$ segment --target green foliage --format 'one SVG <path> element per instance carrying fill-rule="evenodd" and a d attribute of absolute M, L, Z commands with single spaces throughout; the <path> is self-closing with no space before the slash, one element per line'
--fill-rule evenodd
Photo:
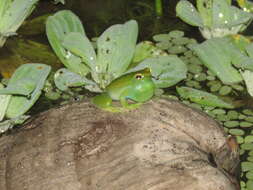
<path fill-rule="evenodd" d="M 189 24 L 193 26 L 198 26 L 200 31 L 204 38 L 209 39 L 215 37 L 222 37 L 229 34 L 236 34 L 244 30 L 249 23 L 251 22 L 252 18 L 252 14 L 244 11 L 232 5 L 231 4 L 231 0 L 197 0 L 197 11 L 191 3 L 186 0 L 182 0 L 177 4 L 176 9 L 177 15 L 184 21 Z"/>
<path fill-rule="evenodd" d="M 199 90 L 187 87 L 177 87 L 177 91 L 178 93 L 182 98 L 191 100 L 193 102 L 197 103 L 201 105 L 208 106 L 216 107 L 229 108 L 234 108 L 233 104 L 226 102 L 219 98 L 219 97 L 204 91 Z"/>
<path fill-rule="evenodd" d="M 221 81 L 225 84 L 228 84 L 237 83 L 243 80 L 240 74 L 237 70 L 237 69 L 232 66 L 232 58 L 231 53 L 232 49 L 235 49 L 231 43 L 228 38 L 213 38 L 206 41 L 201 44 L 193 46 L 193 50 L 195 51 L 207 68 L 211 70 L 214 74 L 218 76 Z M 240 53 L 239 51 L 236 53 Z"/>
<path fill-rule="evenodd" d="M 33 11 L 38 0 L 1 0 L 0 3 L 0 21 L 1 19 L 0 26 L 0 47 L 2 47 L 3 46 L 5 42 L 7 37 L 11 36 L 16 34 L 16 30 L 19 28 L 22 23 L 31 13 Z"/>
<path fill-rule="evenodd" d="M 64 26 L 67 20 L 71 20 L 71 23 L 78 23 L 79 28 L 81 28 L 79 19 L 71 13 L 64 11 L 60 11 L 48 19 L 47 24 L 47 33 L 50 43 L 58 56 L 66 59 L 66 54 L 74 57 L 79 63 L 68 61 L 65 65 L 69 71 L 74 73 L 69 73 L 65 70 L 60 75 L 57 71 L 57 77 L 55 77 L 55 82 L 62 89 L 68 90 L 67 86 L 61 85 L 63 80 L 67 84 L 72 84 L 72 82 L 69 76 L 70 75 L 78 74 L 81 77 L 75 76 L 74 78 L 78 80 L 81 87 L 85 83 L 84 87 L 95 92 L 101 92 L 114 80 L 129 72 L 134 72 L 142 70 L 149 67 L 155 83 L 160 87 L 164 88 L 173 85 L 184 78 L 186 75 L 186 67 L 182 61 L 176 56 L 167 56 L 163 57 L 164 53 L 160 50 L 159 55 L 155 55 L 153 50 L 158 50 L 148 43 L 143 46 L 136 46 L 138 31 L 138 25 L 135 20 L 131 20 L 123 24 L 117 24 L 110 27 L 99 36 L 96 42 L 96 52 L 91 43 L 84 33 L 75 31 L 70 26 L 72 25 Z M 87 72 L 83 75 L 79 72 L 84 66 Z M 145 61 L 144 59 L 150 57 L 156 57 L 156 58 Z"/>
<path fill-rule="evenodd" d="M 42 64 L 23 64 L 15 71 L 6 88 L 0 89 L 1 101 L 9 102 L 6 110 L 4 109 L 0 112 L 2 115 L 4 111 L 5 117 L 10 118 L 16 118 L 21 116 L 28 111 L 37 100 L 40 95 L 46 79 L 51 70 L 50 66 Z M 2 95 L 11 95 L 10 101 L 6 100 L 6 96 Z"/>
<path fill-rule="evenodd" d="M 79 57 L 74 55 L 63 47 L 62 43 L 64 39 L 69 33 L 74 32 L 80 33 L 80 34 L 84 36 L 85 34 L 82 24 L 78 17 L 75 15 L 70 11 L 64 10 L 65 11 L 60 11 L 55 14 L 52 16 L 48 17 L 46 24 L 46 31 L 49 42 L 56 54 L 64 65 L 71 71 L 75 72 L 81 75 L 81 76 L 85 76 L 89 71 L 89 68 L 85 65 L 84 65 Z"/>

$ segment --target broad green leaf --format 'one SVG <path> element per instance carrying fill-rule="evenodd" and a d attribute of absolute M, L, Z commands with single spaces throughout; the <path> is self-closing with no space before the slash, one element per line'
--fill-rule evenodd
<path fill-rule="evenodd" d="M 47 76 L 50 69 L 50 67 L 46 66 L 43 64 L 23 64 L 14 72 L 11 78 L 8 83 L 7 87 L 3 89 L 0 89 L 0 94 L 4 94 L 19 95 L 28 96 L 35 90 L 37 85 L 45 75 Z"/>
<path fill-rule="evenodd" d="M 96 54 L 94 49 L 91 43 L 87 37 L 77 32 L 71 32 L 65 37 L 62 43 L 63 47 L 65 48 L 74 54 L 80 57 L 83 62 L 91 69 L 95 72 L 96 60 Z"/>
<path fill-rule="evenodd" d="M 54 74 L 54 81 L 57 88 L 63 91 L 65 91 L 69 90 L 69 87 L 77 87 L 85 85 L 85 84 L 81 76 L 64 68 L 60 69 Z"/>
<path fill-rule="evenodd" d="M 195 8 L 189 1 L 185 0 L 182 0 L 178 2 L 176 6 L 176 10 L 177 16 L 185 22 L 193 26 L 203 27 L 203 23 L 202 19 L 200 15 Z"/>
<path fill-rule="evenodd" d="M 0 106 L 1 104 L 0 109 L 0 121 L 2 121 L 5 115 L 7 108 L 8 105 L 11 97 L 11 95 L 0 95 Z M 3 87 L 3 86 L 0 82 L 0 89 L 4 88 Z"/>
<path fill-rule="evenodd" d="M 155 84 L 157 88 L 166 88 L 174 85 L 180 81 L 186 78 L 187 68 L 184 62 L 176 56 L 174 55 L 171 55 L 167 56 L 160 56 L 152 58 L 148 58 L 146 59 L 135 67 L 128 70 L 127 73 L 134 72 L 142 70 L 146 68 L 149 68 Z"/>
<path fill-rule="evenodd" d="M 221 0 L 213 0 L 212 17 L 212 27 L 215 28 L 224 28 L 229 25 L 231 18 L 231 9 L 230 11 L 231 6 L 229 5 L 227 1 Z"/>
<path fill-rule="evenodd" d="M 13 0 L 10 4 L 10 1 L 6 1 L 7 4 L 8 5 L 3 7 L 7 9 L 4 12 L 4 13 L 1 18 L 0 27 L 0 34 L 8 35 L 8 33 L 15 33 L 16 31 L 25 19 L 27 17 L 28 17 L 35 7 L 35 4 L 39 1 L 37 0 Z M 5 1 L 6 0 L 2 0 L 0 1 Z M 0 4 L 5 3 L 3 2 Z"/>
<path fill-rule="evenodd" d="M 137 39 L 138 31 L 138 25 L 135 20 L 131 20 L 123 24 L 117 24 L 110 27 L 106 30 L 103 33 L 97 40 L 97 59 L 96 72 L 101 75 L 96 80 L 100 80 L 99 84 L 104 84 L 103 87 L 104 87 L 108 84 L 114 79 L 118 77 L 125 72 L 129 65 L 133 57 L 135 49 Z"/>
<path fill-rule="evenodd" d="M 245 48 L 247 53 L 252 60 L 253 58 L 253 43 L 251 43 L 247 45 L 246 48 Z"/>
<path fill-rule="evenodd" d="M 69 90 L 70 87 L 84 87 L 89 90 L 93 92 L 102 92 L 102 91 L 95 82 L 79 75 L 64 68 L 62 68 L 57 71 L 54 76 L 54 81 L 57 88 L 63 91 L 65 91 Z"/>
<path fill-rule="evenodd" d="M 29 97 L 17 95 L 12 95 L 8 106 L 6 112 L 6 117 L 9 118 L 15 118 L 20 116 L 27 112 L 34 104 L 36 102 L 40 95 L 47 77 L 50 72 L 51 68 L 50 66 L 43 64 L 27 64 L 20 66 L 22 67 L 33 68 L 29 70 L 31 72 L 27 75 L 33 76 L 29 79 L 36 81 L 35 90 L 34 88 L 32 92 L 29 96 Z M 24 77 L 25 77 L 22 72 L 19 78 Z M 34 72 L 35 73 L 39 74 L 36 76 L 34 76 Z"/>
<path fill-rule="evenodd" d="M 213 10 L 213 0 L 198 0 L 196 1 L 197 5 L 197 8 L 198 10 L 203 23 L 204 27 L 211 27 L 213 23 L 213 17 L 212 19 L 213 12 L 212 14 Z"/>
<path fill-rule="evenodd" d="M 2 47 L 8 37 L 16 34 L 16 30 L 19 28 L 22 23 L 31 13 L 35 7 L 35 4 L 39 1 L 37 0 L 1 0 L 0 3 L 0 47 Z"/>
<path fill-rule="evenodd" d="M 24 123 L 29 117 L 30 119 L 30 116 L 26 115 L 22 115 L 16 118 L 5 120 L 2 122 L 0 122 L 0 134 L 5 132 L 13 127 L 13 126 Z"/>
<path fill-rule="evenodd" d="M 251 56 L 253 52 L 253 47 L 251 44 L 250 40 L 245 37 L 241 35 L 232 35 L 232 36 L 227 38 L 225 42 L 225 40 L 223 41 L 227 44 L 224 47 L 226 54 L 230 54 L 232 60 L 232 64 L 236 66 L 238 68 L 247 69 L 253 71 L 253 60 Z"/>
<path fill-rule="evenodd" d="M 248 70 L 244 70 L 246 71 L 241 71 L 242 76 L 245 82 L 247 89 L 247 90 L 251 97 L 252 96 L 253 98 L 253 72 L 252 72 Z"/>
<path fill-rule="evenodd" d="M 230 108 L 234 108 L 234 106 L 230 103 L 224 101 L 217 96 L 214 95 L 210 93 L 192 88 L 186 87 L 177 87 L 176 89 L 178 93 L 182 98 L 191 100 L 193 102 L 200 104 L 200 105 L 217 107 Z"/>
<path fill-rule="evenodd" d="M 232 58 L 231 53 L 227 52 L 227 48 L 228 40 L 227 38 L 213 38 L 206 41 L 201 44 L 197 45 L 194 46 L 193 49 L 197 54 L 200 58 L 205 66 L 213 72 L 224 84 L 228 84 L 237 83 L 243 80 L 239 72 L 233 67 L 232 66 Z"/>
<path fill-rule="evenodd" d="M 3 17 L 5 13 L 7 9 L 8 10 L 11 4 L 12 0 L 1 0 L 0 3 L 0 18 L 4 18 Z"/>
<path fill-rule="evenodd" d="M 230 27 L 244 24 L 247 25 L 248 25 L 251 20 L 252 20 L 253 16 L 252 14 L 242 10 L 243 9 L 240 9 L 236 7 L 232 6 L 233 7 L 230 7 L 231 14 L 230 19 L 229 27 L 230 25 Z M 246 28 L 245 26 L 244 28 Z M 241 29 L 240 31 L 242 31 Z"/>
<path fill-rule="evenodd" d="M 49 42 L 56 54 L 64 65 L 70 70 L 83 76 L 84 76 L 89 72 L 89 68 L 82 63 L 81 64 L 81 59 L 70 52 L 63 47 L 62 43 L 64 39 L 69 33 L 74 32 L 81 33 L 79 34 L 85 36 L 85 33 L 81 22 L 77 16 L 70 11 L 64 10 L 58 12 L 52 16 L 51 16 L 47 19 L 46 26 L 46 31 Z"/>
<path fill-rule="evenodd" d="M 134 56 L 131 64 L 130 67 L 131 68 L 147 58 L 153 57 L 157 57 L 163 55 L 167 55 L 167 53 L 159 48 L 155 46 L 156 45 L 149 41 L 145 41 L 138 43 L 136 46 Z"/>

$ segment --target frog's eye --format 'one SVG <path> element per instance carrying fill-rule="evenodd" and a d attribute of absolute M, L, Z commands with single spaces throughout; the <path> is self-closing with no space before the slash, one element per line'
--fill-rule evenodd
<path fill-rule="evenodd" d="M 145 76 L 143 74 L 139 73 L 138 72 L 135 76 L 136 79 L 139 80 L 143 78 Z"/>

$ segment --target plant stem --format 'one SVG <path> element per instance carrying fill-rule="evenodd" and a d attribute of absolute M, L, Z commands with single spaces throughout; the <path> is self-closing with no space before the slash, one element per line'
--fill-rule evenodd
<path fill-rule="evenodd" d="M 156 15 L 157 17 L 161 17 L 163 15 L 162 0 L 155 0 L 155 7 Z"/>

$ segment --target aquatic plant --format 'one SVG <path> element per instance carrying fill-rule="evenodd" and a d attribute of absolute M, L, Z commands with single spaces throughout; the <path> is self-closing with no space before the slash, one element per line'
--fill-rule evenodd
<path fill-rule="evenodd" d="M 0 3 L 0 21 L 1 19 L 0 26 L 0 47 L 2 47 L 8 37 L 15 35 L 17 30 L 26 18 L 31 14 L 34 9 L 36 5 L 36 3 L 40 0 L 1 0 Z M 60 2 L 64 4 L 64 0 L 55 0 L 55 4 L 56 3 Z"/>
<path fill-rule="evenodd" d="M 47 35 L 50 43 L 58 57 L 61 59 L 66 68 L 58 71 L 55 75 L 55 82 L 58 88 L 65 90 L 72 86 L 83 86 L 90 91 L 101 92 L 114 80 L 130 72 L 134 72 L 149 68 L 154 81 L 158 88 L 161 87 L 168 87 L 168 81 L 172 79 L 171 75 L 178 67 L 182 74 L 180 80 L 178 76 L 178 82 L 186 77 L 186 68 L 183 62 L 176 56 L 159 56 L 143 60 L 133 68 L 129 68 L 133 59 L 136 55 L 135 51 L 138 32 L 138 24 L 134 19 L 122 24 L 113 25 L 103 32 L 101 36 L 97 38 L 96 45 L 97 49 L 95 50 L 89 40 L 86 36 L 80 20 L 71 11 L 60 11 L 47 19 L 46 27 Z"/>
<path fill-rule="evenodd" d="M 1 0 L 0 3 L 0 21 L 1 19 L 0 26 L 0 47 L 2 47 L 9 36 L 16 35 L 16 31 L 20 26 L 25 19 L 29 16 L 34 9 L 36 3 L 40 0 L 28 0 L 30 1 L 24 0 Z"/>
<path fill-rule="evenodd" d="M 197 0 L 197 10 L 188 0 L 182 0 L 177 3 L 176 10 L 177 16 L 190 25 L 199 27 L 200 32 L 204 38 L 209 39 L 215 37 L 222 37 L 226 35 L 232 34 L 236 34 L 243 31 L 248 25 L 252 20 L 252 14 L 236 7 L 231 4 L 231 0 Z"/>
<path fill-rule="evenodd" d="M 8 119 L 0 123 L 0 134 L 15 125 L 23 123 L 29 116 L 23 115 L 33 106 L 40 96 L 45 83 L 46 79 L 50 73 L 51 67 L 44 64 L 24 64 L 19 67 L 14 73 L 8 83 L 7 87 L 4 87 L 0 82 L 0 104 L 1 102 L 0 111 L 0 121 L 2 121 L 4 117 Z"/>

